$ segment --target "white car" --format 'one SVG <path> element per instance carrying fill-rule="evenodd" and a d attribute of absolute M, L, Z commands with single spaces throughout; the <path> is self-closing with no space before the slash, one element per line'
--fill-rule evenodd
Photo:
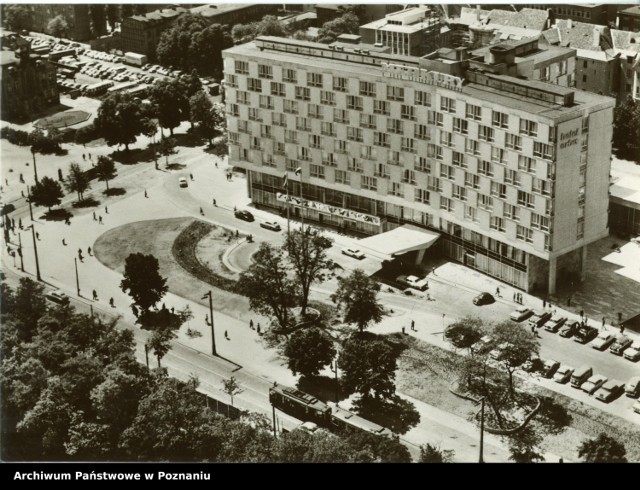
<path fill-rule="evenodd" d="M 598 350 L 604 350 L 608 347 L 615 342 L 616 338 L 613 334 L 606 332 L 602 332 L 591 342 L 591 347 Z"/>
<path fill-rule="evenodd" d="M 260 225 L 263 228 L 268 229 L 274 231 L 280 231 L 281 229 L 280 225 L 276 222 L 271 222 L 267 221 L 265 222 L 261 222 Z"/>
<path fill-rule="evenodd" d="M 608 377 L 601 375 L 594 375 L 588 379 L 585 383 L 581 385 L 581 389 L 590 395 L 592 395 L 603 385 L 608 381 Z"/>
<path fill-rule="evenodd" d="M 365 258 L 365 254 L 358 249 L 352 248 L 343 248 L 342 250 L 342 254 L 346 255 L 353 258 L 360 260 Z"/>
<path fill-rule="evenodd" d="M 182 177 L 180 178 L 179 179 L 179 187 L 186 188 L 184 187 L 188 187 L 188 183 L 186 178 Z"/>
<path fill-rule="evenodd" d="M 567 383 L 570 379 L 574 371 L 574 368 L 567 365 L 561 365 L 553 376 L 553 380 L 558 383 L 562 384 Z"/>
<path fill-rule="evenodd" d="M 421 279 L 413 275 L 408 276 L 400 276 L 396 279 L 399 283 L 404 284 L 412 288 L 422 291 L 426 290 L 428 287 L 428 283 L 425 279 Z"/>
<path fill-rule="evenodd" d="M 520 307 L 513 311 L 510 315 L 510 319 L 517 322 L 521 322 L 533 314 L 532 310 L 528 308 L 524 307 Z"/>
<path fill-rule="evenodd" d="M 634 362 L 640 360 L 640 341 L 635 341 L 631 346 L 624 351 L 623 356 L 627 359 Z"/>

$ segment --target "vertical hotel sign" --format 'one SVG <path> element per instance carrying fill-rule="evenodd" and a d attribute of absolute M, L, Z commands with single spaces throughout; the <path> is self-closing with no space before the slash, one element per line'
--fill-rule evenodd
<path fill-rule="evenodd" d="M 389 63 L 382 63 L 383 75 L 386 77 L 413 81 L 424 84 L 437 86 L 451 90 L 457 91 L 461 91 L 463 86 L 463 78 L 439 72 L 426 70 L 418 67 L 410 67 Z"/>

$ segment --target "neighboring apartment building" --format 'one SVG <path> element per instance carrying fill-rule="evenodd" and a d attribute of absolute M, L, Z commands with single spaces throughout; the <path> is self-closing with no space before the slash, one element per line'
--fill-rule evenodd
<path fill-rule="evenodd" d="M 611 35 L 613 46 L 613 50 L 618 56 L 620 75 L 620 82 L 618 90 L 618 101 L 623 101 L 629 94 L 640 102 L 640 32 L 634 32 L 611 29 Z"/>
<path fill-rule="evenodd" d="M 384 18 L 361 26 L 360 33 L 363 43 L 390 47 L 392 54 L 422 56 L 435 50 L 449 45 L 449 28 L 441 23 L 440 16 L 433 7 L 420 7 L 410 8 L 387 14 Z"/>
<path fill-rule="evenodd" d="M 283 212 L 288 207 L 282 176 L 288 171 L 288 193 L 304 198 L 293 207 L 297 216 L 302 208 L 306 219 L 354 233 L 373 235 L 410 223 L 439 234 L 440 253 L 526 291 L 555 291 L 557 279 L 583 275 L 588 244 L 607 235 L 607 215 L 613 108 L 613 99 L 564 87 L 473 70 L 464 50 L 447 50 L 421 58 L 369 52 L 283 38 L 259 37 L 253 42 L 224 50 L 227 119 L 231 165 L 246 169 L 249 195 L 255 204 Z"/>
<path fill-rule="evenodd" d="M 637 5 L 618 11 L 617 25 L 618 29 L 626 31 L 635 32 L 640 32 L 640 6 Z"/>
<path fill-rule="evenodd" d="M 37 55 L 31 53 L 29 42 L 17 36 L 13 40 L 15 50 L 3 49 L 0 53 L 2 95 L 1 116 L 3 120 L 21 122 L 31 120 L 33 116 L 51 107 L 59 104 L 59 95 L 56 80 L 56 70 L 55 66 Z"/>
<path fill-rule="evenodd" d="M 550 11 L 551 15 L 554 20 L 569 20 L 586 23 L 606 26 L 611 22 L 615 22 L 616 14 L 620 4 L 607 3 L 609 4 L 522 4 L 522 7 Z"/>
<path fill-rule="evenodd" d="M 37 32 L 48 32 L 47 26 L 50 21 L 58 15 L 62 15 L 68 24 L 67 37 L 76 41 L 86 41 L 92 37 L 89 10 L 89 5 L 85 4 L 61 3 L 57 4 L 33 4 L 28 6 L 32 13 L 32 29 Z"/>

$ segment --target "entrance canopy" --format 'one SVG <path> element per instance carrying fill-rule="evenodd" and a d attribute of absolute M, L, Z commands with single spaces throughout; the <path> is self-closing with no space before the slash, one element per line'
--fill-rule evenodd
<path fill-rule="evenodd" d="M 441 236 L 437 233 L 432 232 L 410 225 L 403 225 L 392 230 L 359 240 L 356 244 L 363 249 L 363 252 L 368 253 L 382 260 L 391 260 L 398 256 L 412 251 L 425 250 L 431 246 Z"/>

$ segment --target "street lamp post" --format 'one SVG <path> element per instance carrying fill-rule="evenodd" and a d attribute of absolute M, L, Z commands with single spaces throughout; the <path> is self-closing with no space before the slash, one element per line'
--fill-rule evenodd
<path fill-rule="evenodd" d="M 80 297 L 80 289 L 79 278 L 77 262 L 77 258 L 74 257 L 75 272 L 77 291 L 77 296 Z"/>
<path fill-rule="evenodd" d="M 38 281 L 42 281 L 41 275 L 40 272 L 38 255 L 37 248 L 37 244 L 35 234 L 35 228 L 33 224 L 29 227 L 31 228 L 33 241 L 35 258 L 36 270 L 37 279 Z"/>
<path fill-rule="evenodd" d="M 21 240 L 21 235 L 18 231 L 19 242 L 18 253 L 20 257 L 21 265 L 21 271 L 24 272 L 24 265 L 22 249 Z"/>
<path fill-rule="evenodd" d="M 37 153 L 35 152 L 32 146 L 31 151 L 33 158 L 34 171 L 35 183 L 38 184 L 39 182 L 37 172 L 36 159 L 35 154 Z"/>
<path fill-rule="evenodd" d="M 214 321 L 213 315 L 212 298 L 212 292 L 210 289 L 209 292 L 205 294 L 202 298 L 203 299 L 207 297 L 208 295 L 209 300 L 209 304 L 211 324 L 211 330 L 212 350 L 212 355 L 216 356 L 217 355 L 215 342 Z"/>
<path fill-rule="evenodd" d="M 483 463 L 483 452 L 484 430 L 484 419 L 485 401 L 485 397 L 482 397 L 481 402 L 482 403 L 481 408 L 481 422 L 480 433 L 479 456 L 479 463 Z"/>
<path fill-rule="evenodd" d="M 30 217 L 32 222 L 34 221 L 32 207 L 31 200 L 30 189 L 28 185 L 27 186 L 27 195 L 29 207 Z"/>

